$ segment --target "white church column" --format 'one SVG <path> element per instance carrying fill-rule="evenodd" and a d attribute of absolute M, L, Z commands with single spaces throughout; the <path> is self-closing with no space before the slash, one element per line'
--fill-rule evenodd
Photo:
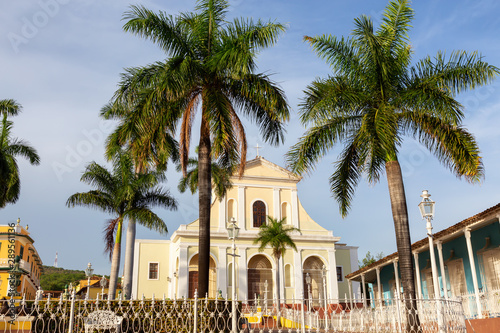
<path fill-rule="evenodd" d="M 280 218 L 281 220 L 281 214 L 280 194 L 280 189 L 278 188 L 274 188 L 273 191 L 273 203 L 274 211 L 273 213 L 275 218 L 279 220 Z"/>
<path fill-rule="evenodd" d="M 298 200 L 297 189 L 295 188 L 291 190 L 291 213 L 292 225 L 297 228 L 301 228 L 299 227 L 298 210 Z"/>
<path fill-rule="evenodd" d="M 436 241 L 435 243 L 437 247 L 439 260 L 441 275 L 441 280 L 444 296 L 446 300 L 448 300 L 447 283 L 446 278 L 446 274 L 444 264 L 442 249 L 442 241 Z"/>
<path fill-rule="evenodd" d="M 471 241 L 471 235 L 470 230 L 471 229 L 467 228 L 464 230 L 464 234 L 466 241 L 467 249 L 469 258 L 470 266 L 472 277 L 476 302 L 478 317 L 478 319 L 482 319 L 482 311 L 479 296 L 479 291 L 477 277 L 477 273 L 475 263 L 472 246 Z"/>
<path fill-rule="evenodd" d="M 336 260 L 335 249 L 332 249 L 328 250 L 328 258 L 329 266 L 330 268 L 328 273 L 329 275 L 329 293 L 328 298 L 333 300 L 337 300 L 339 299 L 338 288 L 337 269 Z"/>
<path fill-rule="evenodd" d="M 303 285 L 303 273 L 301 249 L 297 249 L 299 250 L 297 252 L 293 252 L 294 260 L 293 275 L 293 279 L 292 283 L 294 283 L 294 298 L 297 299 L 301 297 L 302 294 L 302 297 L 304 292 Z"/>
<path fill-rule="evenodd" d="M 421 282 L 421 278 L 419 262 L 418 257 L 418 252 L 414 252 L 413 255 L 414 255 L 415 267 L 416 276 L 417 284 L 417 291 L 418 293 L 417 298 L 423 299 L 422 293 Z"/>
<path fill-rule="evenodd" d="M 236 277 L 237 283 L 237 292 L 239 300 L 245 300 L 247 296 L 248 291 L 247 262 L 247 253 L 246 248 L 242 247 L 238 247 L 237 252 L 239 256 L 237 271 L 238 275 Z"/>
<path fill-rule="evenodd" d="M 228 274 L 227 252 L 228 248 L 225 246 L 221 246 L 218 248 L 219 256 L 219 266 L 217 270 L 218 275 L 217 278 L 217 290 L 221 290 L 223 295 L 223 297 L 225 297 L 228 290 L 227 286 L 228 286 L 227 278 Z"/>
<path fill-rule="evenodd" d="M 188 246 L 181 244 L 179 250 L 179 261 L 178 284 L 178 297 L 188 296 L 189 275 L 188 252 Z"/>
<path fill-rule="evenodd" d="M 245 186 L 238 186 L 238 218 L 237 223 L 240 228 L 240 232 L 246 230 L 245 211 L 245 202 L 246 204 L 245 195 Z"/>
<path fill-rule="evenodd" d="M 226 216 L 226 196 L 225 196 L 218 202 L 219 204 L 219 228 L 218 226 L 219 232 L 225 232 L 226 228 L 227 219 Z"/>

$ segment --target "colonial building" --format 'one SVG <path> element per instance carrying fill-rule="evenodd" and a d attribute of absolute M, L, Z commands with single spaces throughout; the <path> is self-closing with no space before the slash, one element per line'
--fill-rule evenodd
<path fill-rule="evenodd" d="M 439 295 L 434 295 L 434 288 L 428 238 L 421 239 L 411 245 L 415 266 L 415 279 L 419 298 L 430 299 L 438 298 L 453 299 L 461 298 L 467 318 L 500 317 L 500 203 L 490 208 L 433 234 L 439 289 Z M 400 273 L 398 267 L 398 256 L 397 252 L 346 276 L 349 280 L 361 282 L 369 286 L 362 292 L 369 298 L 375 300 L 374 304 L 395 298 L 401 290 Z"/>
<path fill-rule="evenodd" d="M 297 184 L 301 178 L 287 170 L 258 156 L 246 163 L 246 167 L 243 177 L 232 177 L 233 186 L 221 200 L 213 196 L 211 211 L 211 235 L 209 297 L 214 297 L 218 293 L 225 297 L 232 294 L 232 288 L 236 288 L 238 299 L 271 299 L 275 297 L 275 271 L 280 269 L 280 295 L 289 303 L 303 295 L 308 298 L 309 289 L 314 302 L 324 300 L 325 292 L 328 299 L 337 300 L 357 291 L 359 284 L 355 282 L 351 290 L 343 276 L 358 269 L 357 247 L 339 243 L 340 238 L 316 223 L 308 214 L 299 201 L 297 190 Z M 136 240 L 132 294 L 133 298 L 145 297 L 150 298 L 153 294 L 157 297 L 192 297 L 196 288 L 198 279 L 198 220 L 186 225 L 182 225 L 174 232 L 169 240 Z M 279 266 L 275 261 L 270 248 L 261 253 L 253 242 L 257 236 L 260 224 L 265 223 L 268 215 L 279 219 L 286 218 L 286 223 L 302 230 L 293 234 L 298 251 L 288 249 Z M 236 285 L 232 286 L 232 241 L 228 240 L 228 224 L 234 218 L 240 230 L 236 243 Z M 310 284 L 306 284 L 307 273 L 311 278 Z"/>
<path fill-rule="evenodd" d="M 42 262 L 34 245 L 34 241 L 31 237 L 28 231 L 28 226 L 24 227 L 20 226 L 20 219 L 18 219 L 16 225 L 0 225 L 0 299 L 9 296 L 9 291 L 15 289 L 10 287 L 9 278 L 11 267 L 9 260 L 11 258 L 13 264 L 15 255 L 20 257 L 19 269 L 23 272 L 20 278 L 20 285 L 16 288 L 19 295 L 25 295 L 26 299 L 34 299 L 40 283 L 40 277 L 42 269 Z"/>

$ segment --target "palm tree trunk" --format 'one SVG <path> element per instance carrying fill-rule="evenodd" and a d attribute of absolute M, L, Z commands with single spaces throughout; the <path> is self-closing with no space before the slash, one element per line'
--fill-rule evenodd
<path fill-rule="evenodd" d="M 127 300 L 131 299 L 132 287 L 133 264 L 134 252 L 135 241 L 136 229 L 136 223 L 134 219 L 129 219 L 127 230 L 126 239 L 126 243 L 124 263 L 124 279 L 122 289 L 123 297 Z"/>
<path fill-rule="evenodd" d="M 276 287 L 277 293 L 277 310 L 278 308 L 277 317 L 277 326 L 279 327 L 281 326 L 280 319 L 280 276 L 279 272 L 280 262 L 280 257 L 276 257 L 277 266 L 276 275 L 276 279 L 277 283 Z"/>
<path fill-rule="evenodd" d="M 386 163 L 386 170 L 394 224 L 397 244 L 399 267 L 403 288 L 404 296 L 406 301 L 407 317 L 407 332 L 418 332 L 419 322 L 416 311 L 416 298 L 414 276 L 414 268 L 412 259 L 411 244 L 407 206 L 401 169 L 398 161 L 390 161 Z"/>
<path fill-rule="evenodd" d="M 199 239 L 198 286 L 198 295 L 203 298 L 208 293 L 209 283 L 210 240 L 210 217 L 211 195 L 211 150 L 210 131 L 204 116 L 202 118 L 198 155 L 198 161 L 199 172 L 198 176 L 199 192 Z"/>
<path fill-rule="evenodd" d="M 117 280 L 119 272 L 121 252 L 121 244 L 122 228 L 123 220 L 121 217 L 118 223 L 115 242 L 113 250 L 112 261 L 111 266 L 110 279 L 108 289 L 108 300 L 114 300 L 116 292 Z"/>
<path fill-rule="evenodd" d="M 131 218 L 130 217 L 127 229 L 126 243 L 124 265 L 124 276 L 122 288 L 122 293 L 125 300 L 130 300 L 132 295 L 132 280 L 133 270 L 134 254 L 135 246 L 136 228 L 136 224 L 135 219 Z M 143 167 L 142 163 L 136 162 L 137 164 L 135 170 L 136 176 L 143 172 Z"/>

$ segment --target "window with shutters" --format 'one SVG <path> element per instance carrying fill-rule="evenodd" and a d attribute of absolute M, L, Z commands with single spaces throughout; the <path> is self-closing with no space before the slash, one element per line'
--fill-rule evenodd
<path fill-rule="evenodd" d="M 482 255 L 482 267 L 484 271 L 484 278 L 487 290 L 489 291 L 496 290 L 500 290 L 500 249 L 495 249 L 486 251 Z"/>
<path fill-rule="evenodd" d="M 158 273 L 159 263 L 157 262 L 150 262 L 149 265 L 149 275 L 148 279 L 151 280 L 157 280 L 158 278 Z"/>
<path fill-rule="evenodd" d="M 448 274 L 449 282 L 452 296 L 460 296 L 466 294 L 466 284 L 463 263 L 461 259 L 459 260 L 455 260 L 448 262 L 446 266 Z"/>
<path fill-rule="evenodd" d="M 258 229 L 261 225 L 265 224 L 266 212 L 266 207 L 264 202 L 260 201 L 255 201 L 253 204 L 253 227 Z"/>

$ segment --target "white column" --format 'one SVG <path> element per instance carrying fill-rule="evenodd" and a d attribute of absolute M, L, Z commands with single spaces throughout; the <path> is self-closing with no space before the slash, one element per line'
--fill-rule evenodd
<path fill-rule="evenodd" d="M 178 297 L 184 297 L 182 296 L 188 297 L 189 274 L 188 255 L 188 245 L 180 245 L 179 252 L 180 250 L 179 257 L 179 261 L 178 284 Z"/>
<path fill-rule="evenodd" d="M 447 286 L 446 275 L 444 264 L 442 249 L 442 241 L 436 241 L 436 247 L 437 245 L 439 264 L 440 264 L 441 280 L 442 286 L 445 299 L 448 300 Z"/>
<path fill-rule="evenodd" d="M 228 274 L 227 251 L 227 247 L 223 246 L 219 246 L 218 250 L 219 254 L 219 266 L 217 270 L 218 275 L 217 280 L 217 289 L 222 291 L 223 293 L 223 297 L 225 297 L 227 292 L 228 288 L 227 289 L 228 283 L 227 278 Z"/>
<path fill-rule="evenodd" d="M 417 281 L 417 291 L 418 293 L 417 298 L 423 299 L 422 293 L 421 282 L 421 277 L 419 263 L 418 256 L 418 252 L 415 252 L 414 254 L 413 252 L 415 264 L 415 268 Z"/>
<path fill-rule="evenodd" d="M 226 196 L 224 196 L 219 202 L 218 200 L 219 208 L 219 226 L 218 228 L 220 232 L 222 232 L 226 230 L 226 225 L 227 221 L 226 214 Z"/>
<path fill-rule="evenodd" d="M 328 273 L 329 275 L 329 298 L 333 300 L 338 300 L 339 298 L 338 288 L 337 273 L 336 257 L 335 253 L 336 253 L 335 249 L 331 250 L 328 250 L 328 256 L 329 266 L 330 268 Z"/>
<path fill-rule="evenodd" d="M 381 290 L 380 275 L 380 268 L 378 267 L 376 267 L 377 285 L 377 296 L 380 304 L 381 306 L 382 298 Z"/>
<path fill-rule="evenodd" d="M 366 307 L 366 303 L 367 297 L 366 290 L 365 275 L 363 274 L 361 275 L 362 281 L 363 298 L 363 303 L 364 307 Z"/>
<path fill-rule="evenodd" d="M 298 210 L 298 200 L 297 189 L 295 188 L 291 190 L 291 213 L 292 225 L 297 228 L 301 228 L 299 227 Z"/>
<path fill-rule="evenodd" d="M 246 230 L 245 207 L 246 203 L 245 196 L 245 186 L 238 186 L 238 218 L 237 223 L 240 228 L 240 231 L 244 231 Z"/>
<path fill-rule="evenodd" d="M 247 253 L 246 248 L 238 247 L 237 250 L 237 254 L 240 255 L 238 262 L 237 279 L 237 284 L 238 300 L 245 300 L 246 295 L 248 292 L 247 259 Z"/>
<path fill-rule="evenodd" d="M 301 294 L 302 296 L 304 292 L 303 283 L 303 277 L 302 260 L 301 251 L 303 250 L 298 249 L 298 251 L 294 253 L 294 262 L 293 275 L 293 279 L 292 283 L 294 284 L 294 298 L 297 299 L 301 297 Z"/>
<path fill-rule="evenodd" d="M 273 197 L 274 217 L 279 220 L 281 219 L 281 214 L 280 193 L 280 189 L 278 188 L 274 188 L 273 193 Z"/>
<path fill-rule="evenodd" d="M 135 241 L 134 261 L 133 266 L 132 281 L 131 296 L 132 296 L 136 299 L 138 299 L 138 293 L 139 267 L 140 253 L 141 249 L 140 244 L 138 240 Z M 149 274 L 148 270 L 145 274 Z M 149 266 L 147 269 L 149 270 Z"/>
<path fill-rule="evenodd" d="M 396 289 L 397 297 L 396 294 L 394 298 L 400 298 L 400 286 L 399 275 L 398 264 L 397 260 L 395 260 L 393 261 L 395 277 L 396 287 Z"/>
<path fill-rule="evenodd" d="M 477 274 L 473 252 L 471 241 L 471 235 L 470 230 L 471 229 L 467 228 L 464 230 L 464 234 L 466 241 L 469 259 L 471 271 L 473 282 L 475 296 L 476 300 L 476 304 L 478 313 L 478 318 L 482 320 L 482 311 L 479 296 L 479 291 L 477 278 Z"/>

